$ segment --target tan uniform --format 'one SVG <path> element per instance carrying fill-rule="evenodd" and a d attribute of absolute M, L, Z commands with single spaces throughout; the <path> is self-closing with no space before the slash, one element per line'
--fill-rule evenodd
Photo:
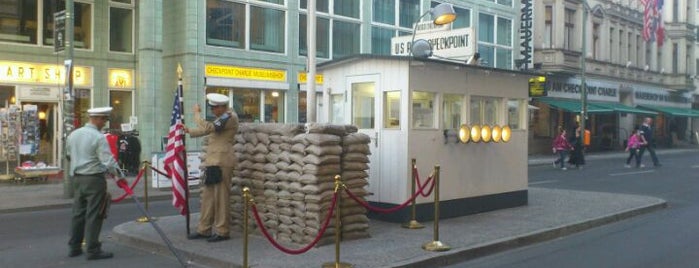
<path fill-rule="evenodd" d="M 200 216 L 197 233 L 206 235 L 210 234 L 213 228 L 214 233 L 223 236 L 229 237 L 230 209 L 230 195 L 232 171 L 237 164 L 237 159 L 233 147 L 238 127 L 238 118 L 235 112 L 229 112 L 230 117 L 225 124 L 222 130 L 215 131 L 214 124 L 201 118 L 194 118 L 198 127 L 194 129 L 189 129 L 189 133 L 191 137 L 197 137 L 208 135 L 208 144 L 204 152 L 206 155 L 204 161 L 201 165 L 204 167 L 213 166 L 217 166 L 221 167 L 222 173 L 222 180 L 219 184 L 209 185 L 201 184 L 200 200 L 201 204 Z"/>

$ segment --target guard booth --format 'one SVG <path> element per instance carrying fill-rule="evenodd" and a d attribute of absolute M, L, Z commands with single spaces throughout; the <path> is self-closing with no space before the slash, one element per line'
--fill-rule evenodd
<path fill-rule="evenodd" d="M 368 190 L 372 194 L 366 198 L 374 205 L 390 207 L 403 203 L 411 197 L 411 159 L 415 157 L 421 181 L 424 183 L 435 165 L 440 165 L 440 218 L 454 217 L 527 204 L 527 115 L 528 81 L 534 74 L 443 61 L 419 59 L 397 56 L 359 55 L 318 65 L 318 72 L 324 76 L 324 103 L 329 103 L 322 112 L 326 113 L 329 123 L 354 125 L 372 138 Z M 476 131 L 478 127 L 489 128 L 510 126 L 511 134 L 509 142 L 475 141 L 477 134 L 467 143 L 459 142 L 458 130 L 463 124 Z M 417 198 L 417 220 L 433 219 L 433 196 Z M 399 222 L 409 219 L 409 208 L 392 214 L 373 214 L 374 218 Z"/>

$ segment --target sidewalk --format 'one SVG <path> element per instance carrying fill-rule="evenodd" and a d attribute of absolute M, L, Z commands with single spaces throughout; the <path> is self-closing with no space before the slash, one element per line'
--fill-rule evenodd
<path fill-rule="evenodd" d="M 422 244 L 432 241 L 433 235 L 432 222 L 421 222 L 427 227 L 417 230 L 404 229 L 397 224 L 372 220 L 370 224 L 370 238 L 341 242 L 340 261 L 352 264 L 356 267 L 429 267 L 490 254 L 500 251 L 555 238 L 666 207 L 666 201 L 654 197 L 538 188 L 529 187 L 529 205 L 439 221 L 440 241 L 451 246 L 451 250 L 443 252 L 429 252 L 422 249 Z M 233 233 L 232 240 L 216 243 L 210 243 L 200 240 L 187 240 L 184 233 L 185 219 L 181 216 L 159 217 L 158 224 L 193 267 L 242 267 L 242 238 L 240 233 Z M 71 206 L 72 200 L 63 198 L 63 184 L 61 180 L 50 179 L 45 183 L 33 184 L 17 182 L 0 181 L 0 213 L 4 213 Z M 335 248 L 332 244 L 314 248 L 302 255 L 288 255 L 276 249 L 260 234 L 251 234 L 249 246 L 249 265 L 256 267 L 315 267 L 334 262 Z M 119 243 L 168 256 L 172 256 L 164 243 L 150 224 L 128 222 L 114 227 L 112 240 Z M 164 200 L 172 198 L 169 189 L 148 189 L 149 200 Z M 621 159 L 627 155 L 623 152 L 608 153 L 592 153 L 585 156 L 589 159 Z M 554 159 L 551 155 L 529 156 L 529 165 L 548 165 Z M 658 155 L 686 152 L 699 150 L 690 148 L 658 150 Z M 122 193 L 113 183 L 108 183 L 110 192 L 116 197 Z M 135 191 L 137 196 L 143 197 L 142 181 Z M 199 215 L 193 213 L 191 221 L 196 223 Z M 129 198 L 121 202 L 133 202 Z M 198 191 L 194 190 L 191 195 L 197 195 Z"/>

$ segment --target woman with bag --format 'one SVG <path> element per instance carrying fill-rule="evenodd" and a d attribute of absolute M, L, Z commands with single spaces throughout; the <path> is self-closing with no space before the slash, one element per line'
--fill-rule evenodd
<path fill-rule="evenodd" d="M 553 166 L 555 169 L 559 163 L 561 170 L 568 170 L 565 166 L 565 160 L 568 151 L 573 149 L 573 147 L 568 141 L 566 133 L 567 133 L 565 129 L 561 127 L 558 128 L 559 135 L 555 138 L 552 145 L 552 149 L 554 154 L 558 153 L 558 159 L 553 162 Z"/>
<path fill-rule="evenodd" d="M 639 168 L 642 166 L 640 164 L 641 160 L 639 152 L 641 147 L 647 144 L 643 136 L 639 131 L 637 127 L 633 131 L 630 137 L 629 137 L 625 151 L 630 153 L 626 161 L 625 167 L 630 169 L 630 162 L 632 158 L 636 157 L 636 167 Z"/>

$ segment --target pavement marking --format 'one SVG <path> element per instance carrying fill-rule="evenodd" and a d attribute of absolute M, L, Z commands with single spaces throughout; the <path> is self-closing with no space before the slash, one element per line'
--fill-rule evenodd
<path fill-rule="evenodd" d="M 692 166 L 690 167 L 692 168 L 699 168 L 699 165 L 694 165 Z"/>
<path fill-rule="evenodd" d="M 618 176 L 633 175 L 647 173 L 652 173 L 656 171 L 652 170 L 645 170 L 643 171 L 635 171 L 631 172 L 617 173 L 612 173 L 608 175 L 610 176 Z"/>
<path fill-rule="evenodd" d="M 535 185 L 544 184 L 555 183 L 559 181 L 557 180 L 543 180 L 545 181 L 530 182 L 529 185 Z"/>

